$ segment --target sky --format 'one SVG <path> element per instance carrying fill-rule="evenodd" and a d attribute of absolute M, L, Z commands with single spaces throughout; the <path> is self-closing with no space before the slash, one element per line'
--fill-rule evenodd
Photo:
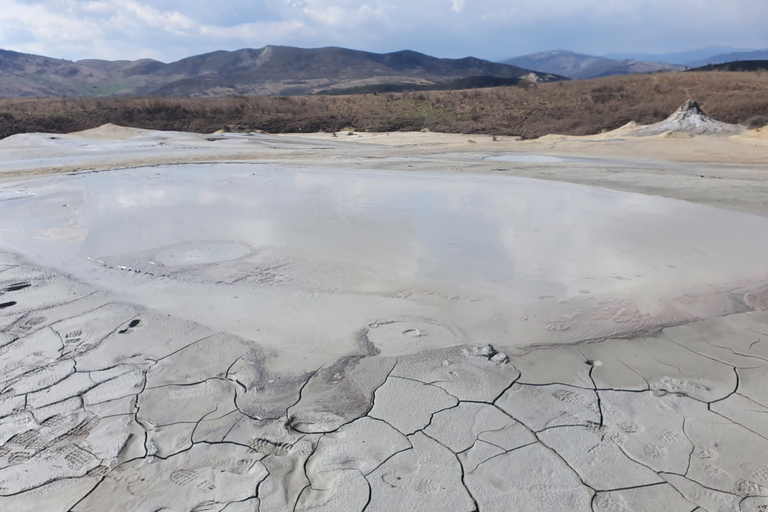
<path fill-rule="evenodd" d="M 281 45 L 308 47 L 336 46 L 378 52 L 386 52 L 409 49 L 441 57 L 473 56 L 495 60 L 541 51 L 564 49 L 598 55 L 613 53 L 663 53 L 713 46 L 768 49 L 768 0 L 99 0 L 2 0 L 0 7 L 0 48 L 74 60 L 85 58 L 122 59 L 154 58 L 166 62 L 209 51 Z"/>

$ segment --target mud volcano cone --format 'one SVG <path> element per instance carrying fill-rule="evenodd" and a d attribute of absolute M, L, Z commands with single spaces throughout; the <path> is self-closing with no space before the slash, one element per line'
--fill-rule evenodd
<path fill-rule="evenodd" d="M 638 129 L 632 134 L 641 136 L 682 133 L 693 135 L 733 135 L 743 131 L 742 127 L 716 121 L 707 116 L 695 100 L 689 98 L 677 110 L 664 121 Z"/>

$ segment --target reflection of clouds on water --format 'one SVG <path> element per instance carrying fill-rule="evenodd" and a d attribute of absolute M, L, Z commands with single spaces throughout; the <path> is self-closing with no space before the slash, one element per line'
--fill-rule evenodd
<path fill-rule="evenodd" d="M 164 190 L 144 188 L 143 190 L 136 191 L 129 193 L 117 194 L 109 200 L 114 200 L 117 205 L 121 208 L 153 207 L 165 199 L 168 193 Z M 103 209 L 111 209 L 113 205 L 103 205 Z"/>
<path fill-rule="evenodd" d="M 11 191 L 5 195 L 19 199 L 1 201 L 0 218 L 0 234 L 8 234 L 9 238 L 5 243 L 9 242 L 11 236 L 30 233 L 34 239 L 44 244 L 54 242 L 60 244 L 81 242 L 88 234 L 87 222 L 83 220 L 87 202 L 87 192 L 80 187 L 55 185 L 43 185 L 36 188 L 34 193 L 27 190 Z"/>
<path fill-rule="evenodd" d="M 671 200 L 590 187 L 501 176 L 373 171 L 306 171 L 240 164 L 223 166 L 201 165 L 152 169 L 161 175 L 149 180 L 143 170 L 85 175 L 56 186 L 81 194 L 82 214 L 89 236 L 72 242 L 71 250 L 94 255 L 130 253 L 192 240 L 237 240 L 256 248 L 269 246 L 299 252 L 322 261 L 360 265 L 414 284 L 428 284 L 526 302 L 548 294 L 564 300 L 588 293 L 598 295 L 668 292 L 711 284 L 724 284 L 736 278 L 764 278 L 766 271 L 762 256 L 768 248 L 768 238 L 756 235 L 768 232 L 768 219 Z M 47 216 L 30 217 L 47 229 L 61 224 L 57 212 L 50 211 Z M 40 197 L 23 203 L 39 206 Z M 12 209 L 8 200 L 0 208 Z"/>

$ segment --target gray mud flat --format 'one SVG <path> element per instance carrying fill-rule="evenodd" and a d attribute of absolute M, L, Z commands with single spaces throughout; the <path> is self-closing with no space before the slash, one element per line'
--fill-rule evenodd
<path fill-rule="evenodd" d="M 0 201 L 0 345 L 0 511 L 195 511 L 637 511 L 759 511 L 768 506 L 768 271 L 768 218 L 676 201 L 595 188 L 490 175 L 350 171 L 242 164 L 158 167 L 54 177 L 3 185 Z"/>

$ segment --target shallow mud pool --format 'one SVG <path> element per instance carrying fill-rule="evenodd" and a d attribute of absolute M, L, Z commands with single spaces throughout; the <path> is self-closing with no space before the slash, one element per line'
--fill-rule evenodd
<path fill-rule="evenodd" d="M 281 322 L 298 323 L 263 301 L 301 303 L 313 310 L 341 306 L 350 325 L 345 337 L 373 322 L 425 316 L 471 338 L 492 336 L 497 346 L 529 345 L 533 336 L 540 342 L 575 341 L 688 320 L 733 306 L 728 293 L 767 282 L 768 219 L 655 197 L 582 186 L 502 176 L 283 168 L 265 165 L 233 164 L 157 167 L 52 178 L 6 187 L 0 200 L 1 231 L 5 245 L 27 255 L 35 263 L 63 271 L 73 277 L 138 303 L 245 336 L 270 324 L 279 331 Z M 337 357 L 348 353 L 350 346 L 342 341 L 312 339 L 300 341 L 301 349 Z M 420 339 L 419 350 L 454 344 L 455 338 Z"/>
<path fill-rule="evenodd" d="M 494 174 L 354 170 L 247 163 L 159 166 L 48 177 L 0 185 L 0 266 L 0 510 L 213 510 L 230 512 L 299 510 L 372 511 L 419 510 L 501 511 L 512 510 L 758 510 L 768 502 L 768 401 L 764 363 L 768 358 L 768 218 L 652 196 Z"/>

